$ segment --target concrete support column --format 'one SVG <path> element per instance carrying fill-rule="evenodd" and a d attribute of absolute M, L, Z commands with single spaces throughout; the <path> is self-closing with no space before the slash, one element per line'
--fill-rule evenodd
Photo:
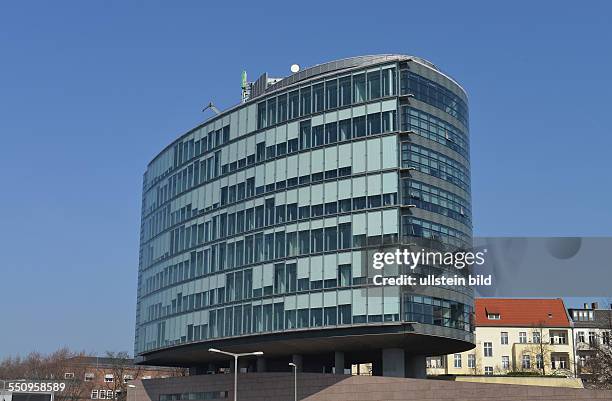
<path fill-rule="evenodd" d="M 422 379 L 426 379 L 426 357 L 423 355 L 409 355 L 407 354 L 405 359 L 406 373 L 405 377 Z"/>
<path fill-rule="evenodd" d="M 266 372 L 266 361 L 264 357 L 259 356 L 258 358 L 257 356 L 256 368 L 257 372 Z"/>
<path fill-rule="evenodd" d="M 240 359 L 239 357 L 238 362 L 238 366 L 239 372 L 243 370 L 249 371 L 248 370 L 249 364 L 249 360 L 245 358 Z"/>
<path fill-rule="evenodd" d="M 403 349 L 397 348 L 382 349 L 382 375 L 389 377 L 405 377 L 405 353 Z"/>
<path fill-rule="evenodd" d="M 383 367 L 382 358 L 380 358 L 373 361 L 372 362 L 372 375 L 375 376 L 383 376 Z M 367 372 L 362 372 L 365 373 Z"/>
<path fill-rule="evenodd" d="M 344 352 L 336 351 L 335 354 L 335 365 L 334 363 L 335 369 L 335 374 L 344 374 L 345 362 Z"/>
<path fill-rule="evenodd" d="M 205 373 L 212 372 L 216 373 L 216 365 L 214 363 L 210 362 L 208 365 L 207 372 Z"/>
<path fill-rule="evenodd" d="M 302 355 L 297 354 L 293 354 L 292 357 L 292 361 L 296 366 L 298 368 L 296 368 L 298 372 L 301 372 L 303 368 L 303 360 Z"/>

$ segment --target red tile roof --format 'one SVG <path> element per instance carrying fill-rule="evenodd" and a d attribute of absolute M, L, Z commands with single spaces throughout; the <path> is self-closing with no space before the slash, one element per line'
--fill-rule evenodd
<path fill-rule="evenodd" d="M 479 298 L 475 300 L 475 316 L 476 326 L 485 326 L 528 327 L 536 327 L 540 326 L 547 327 L 570 327 L 570 324 L 563 301 L 559 298 L 555 299 L 533 299 L 491 298 Z M 486 315 L 491 313 L 500 314 L 500 320 L 489 319 Z"/>

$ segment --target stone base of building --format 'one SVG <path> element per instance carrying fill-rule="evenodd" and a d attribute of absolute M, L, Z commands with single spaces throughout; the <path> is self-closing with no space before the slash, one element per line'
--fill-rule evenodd
<path fill-rule="evenodd" d="M 527 400 L 531 401 L 570 400 L 586 401 L 597 400 L 612 400 L 612 391 L 578 389 L 502 384 L 476 383 L 374 376 L 354 376 L 330 374 L 297 373 L 297 399 L 305 401 L 345 401 L 366 400 L 370 401 L 415 400 L 498 401 L 511 401 Z M 231 400 L 234 398 L 233 390 L 234 382 L 234 374 L 218 374 L 143 380 L 133 382 L 134 387 L 128 388 L 127 400 L 135 401 Z M 238 375 L 238 401 L 294 401 L 294 375 L 290 373 L 243 373 Z"/>

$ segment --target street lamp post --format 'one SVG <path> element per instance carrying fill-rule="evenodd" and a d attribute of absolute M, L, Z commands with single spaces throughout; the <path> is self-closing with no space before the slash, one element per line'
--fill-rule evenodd
<path fill-rule="evenodd" d="M 219 350 L 214 348 L 211 348 L 207 351 L 211 352 L 218 353 L 234 357 L 234 401 L 237 401 L 237 388 L 238 366 L 238 358 L 244 356 L 259 356 L 264 354 L 260 351 L 247 353 L 233 353 Z"/>
<path fill-rule="evenodd" d="M 294 375 L 294 401 L 297 401 L 297 365 L 294 363 L 288 363 L 290 364 L 288 365 L 293 367 Z"/>

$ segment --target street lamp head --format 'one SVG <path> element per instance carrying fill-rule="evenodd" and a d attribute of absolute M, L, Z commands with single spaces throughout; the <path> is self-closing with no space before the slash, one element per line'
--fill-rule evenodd
<path fill-rule="evenodd" d="M 256 351 L 258 352 L 253 352 L 253 355 L 259 355 L 257 356 L 262 355 L 265 353 L 261 351 Z"/>
<path fill-rule="evenodd" d="M 213 348 L 209 348 L 208 351 L 211 352 L 220 352 L 220 350 Z"/>
<path fill-rule="evenodd" d="M 132 388 L 136 388 L 136 386 L 132 384 L 128 384 L 127 387 Z"/>
<path fill-rule="evenodd" d="M 289 366 L 296 367 L 297 367 L 295 363 L 289 363 Z"/>

